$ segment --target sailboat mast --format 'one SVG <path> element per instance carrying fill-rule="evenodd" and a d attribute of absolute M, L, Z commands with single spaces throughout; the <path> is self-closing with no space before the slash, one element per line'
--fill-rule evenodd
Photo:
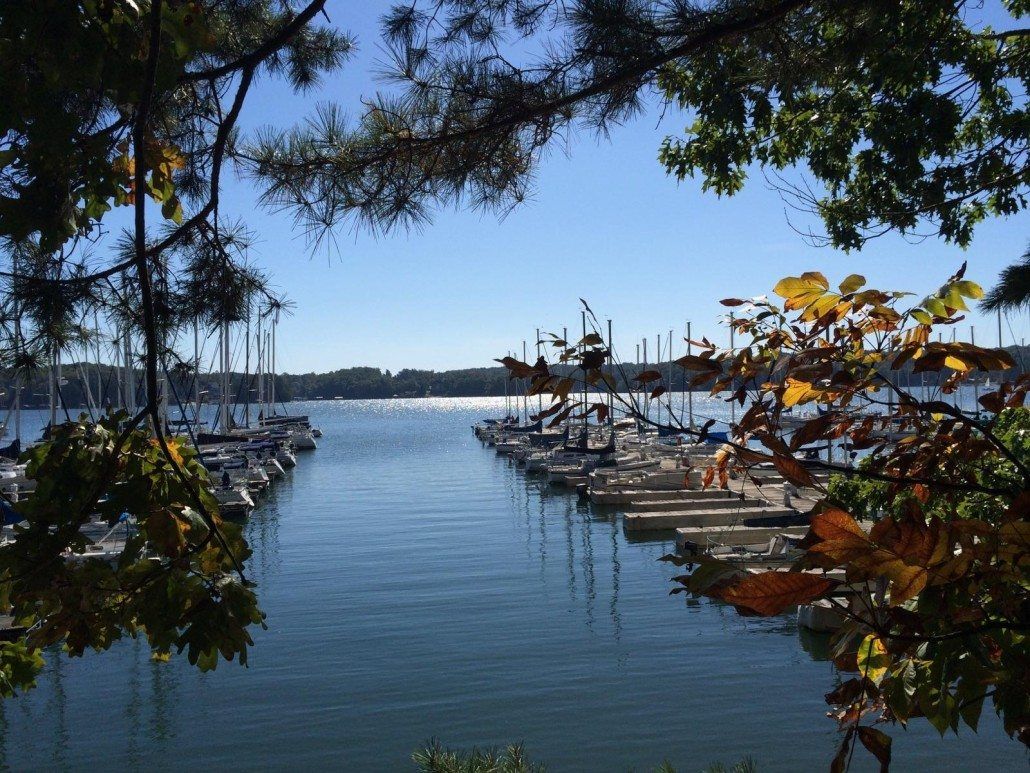
<path fill-rule="evenodd" d="M 132 356 L 133 356 L 130 330 L 126 330 L 123 338 L 126 387 L 126 407 L 130 415 L 134 415 L 136 411 L 135 401 L 136 393 Z"/>
<path fill-rule="evenodd" d="M 586 434 L 588 425 L 587 408 L 587 384 L 585 376 L 583 382 L 583 420 L 584 434 L 585 438 L 584 442 L 587 442 Z M 586 310 L 581 310 L 582 334 L 584 340 L 586 337 Z"/>
<path fill-rule="evenodd" d="M 259 310 L 256 322 L 257 326 L 256 335 L 257 380 L 257 403 L 259 407 L 259 421 L 264 418 L 264 383 L 263 350 L 262 337 L 263 333 L 262 324 L 262 315 Z"/>
<path fill-rule="evenodd" d="M 511 416 L 509 394 L 509 380 L 508 376 L 505 372 L 502 376 L 504 385 L 505 409 L 505 418 L 506 420 Z M 511 352 L 509 351 L 506 356 L 511 356 Z"/>
<path fill-rule="evenodd" d="M 662 350 L 661 335 L 659 332 L 656 337 L 656 369 L 660 374 L 661 366 Z M 656 420 L 660 425 L 661 421 L 661 414 L 662 408 L 660 398 L 656 402 Z"/>
<path fill-rule="evenodd" d="M 525 425 L 529 423 L 528 412 L 528 380 L 523 379 L 523 411 L 524 417 L 523 421 Z M 527 343 L 524 339 L 523 343 L 523 362 L 527 362 Z"/>
<path fill-rule="evenodd" d="M 612 331 L 612 319 L 607 319 L 608 347 L 609 369 L 612 381 L 608 386 L 608 412 L 609 424 L 614 432 L 614 392 L 616 382 L 614 368 L 612 364 L 614 361 L 614 353 Z"/>
<path fill-rule="evenodd" d="M 979 384 L 975 377 L 973 378 L 974 402 L 973 411 L 979 413 Z M 975 329 L 973 325 L 970 326 L 971 340 L 971 345 L 975 347 Z"/>
<path fill-rule="evenodd" d="M 49 395 L 49 424 L 51 428 L 56 424 L 56 400 L 55 377 L 56 370 L 55 351 L 51 351 L 48 387 Z M 53 342 L 52 347 L 57 346 Z"/>
<path fill-rule="evenodd" d="M 201 412 L 200 367 L 199 342 L 199 321 L 195 319 L 194 324 L 194 388 L 195 410 L 196 437 L 201 432 Z"/>
<path fill-rule="evenodd" d="M 673 424 L 673 398 L 671 393 L 673 388 L 673 330 L 669 328 L 668 335 L 668 366 L 667 370 L 668 378 L 668 401 L 669 423 Z"/>
<path fill-rule="evenodd" d="M 684 369 L 684 389 L 686 396 L 688 407 L 688 425 L 692 430 L 694 426 L 693 413 L 692 390 L 686 382 L 686 369 Z M 687 354 L 690 355 L 692 346 L 691 341 L 692 336 L 691 331 L 691 322 L 687 321 Z"/>
<path fill-rule="evenodd" d="M 246 427 L 250 428 L 250 390 L 249 386 L 250 380 L 250 330 L 251 318 L 248 301 L 247 315 L 245 329 L 245 369 L 242 389 L 244 392 L 244 419 Z"/>
<path fill-rule="evenodd" d="M 271 412 L 274 417 L 276 413 L 276 369 L 277 365 L 276 360 L 276 332 L 279 320 L 279 309 L 276 307 L 272 325 L 271 340 L 272 344 L 271 349 L 271 382 L 270 386 L 271 398 Z"/>
<path fill-rule="evenodd" d="M 265 399 L 265 417 L 272 415 L 271 406 L 271 385 L 272 381 L 271 362 L 271 334 L 270 330 L 266 330 L 264 335 L 265 365 L 266 380 Z"/>
<path fill-rule="evenodd" d="M 19 367 L 15 375 L 14 417 L 15 423 L 15 439 L 20 445 L 21 435 L 21 406 L 22 372 Z M 15 294 L 14 311 L 15 349 L 16 355 L 21 354 L 21 324 L 20 305 Z M 15 250 L 15 255 L 12 259 L 13 274 L 18 275 L 18 261 Z"/>
<path fill-rule="evenodd" d="M 540 329 L 536 327 L 536 352 L 537 360 L 539 360 L 541 355 Z M 538 393 L 538 413 L 542 412 L 542 393 Z"/>
<path fill-rule="evenodd" d="M 646 390 L 646 385 L 641 381 L 639 386 L 640 392 L 640 397 L 643 403 L 643 410 L 645 418 L 648 418 L 650 413 L 650 404 L 647 399 Z M 642 341 L 642 348 L 643 356 L 642 371 L 646 371 L 648 362 L 647 343 L 646 336 Z"/>
<path fill-rule="evenodd" d="M 735 335 L 733 321 L 734 323 L 734 314 L 731 312 L 729 316 L 730 324 L 730 348 L 731 358 L 735 352 Z M 735 422 L 735 400 L 731 399 L 730 405 L 731 409 L 731 427 Z M 734 382 L 731 376 L 730 387 L 732 399 L 733 391 Z"/>
<path fill-rule="evenodd" d="M 628 383 L 626 384 L 630 400 L 637 408 L 638 412 L 641 409 L 636 405 L 637 396 L 634 393 L 634 388 L 632 384 Z M 641 362 L 640 351 L 640 344 L 638 343 L 636 347 L 635 363 L 639 364 Z"/>

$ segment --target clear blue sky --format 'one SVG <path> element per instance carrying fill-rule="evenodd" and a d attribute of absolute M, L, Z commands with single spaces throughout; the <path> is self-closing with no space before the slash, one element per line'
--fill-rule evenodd
<path fill-rule="evenodd" d="M 347 230 L 314 253 L 288 217 L 257 209 L 255 192 L 248 182 L 230 181 L 223 196 L 223 214 L 245 218 L 260 236 L 253 258 L 271 272 L 275 284 L 297 303 L 295 313 L 280 324 L 278 349 L 281 372 L 324 371 L 359 365 L 443 369 L 484 366 L 533 337 L 535 329 L 579 328 L 579 297 L 584 297 L 599 316 L 614 319 L 616 348 L 630 360 L 635 341 L 674 329 L 680 341 L 686 320 L 692 320 L 694 335 L 724 341 L 719 298 L 765 294 L 781 276 L 819 269 L 835 282 L 852 272 L 863 273 L 874 286 L 925 293 L 941 284 L 965 259 L 969 261 L 968 277 L 990 287 L 1000 269 L 1020 256 L 1030 240 L 1030 215 L 982 224 L 967 251 L 933 240 L 914 245 L 894 236 L 882 237 L 854 256 L 808 245 L 793 231 L 780 198 L 756 175 L 742 194 L 725 200 L 700 191 L 699 182 L 678 183 L 665 175 L 656 158 L 661 138 L 681 131 L 685 117 L 671 110 L 658 127 L 657 111 L 612 132 L 608 141 L 584 131 L 565 148 L 555 147 L 540 167 L 532 199 L 500 221 L 494 214 L 442 210 L 424 230 L 379 237 Z M 336 101 L 354 115 L 362 109 L 358 98 L 379 88 L 372 75 L 379 58 L 378 19 L 388 4 L 329 1 L 331 21 L 356 36 L 360 47 L 343 71 L 306 96 L 293 96 L 280 84 L 265 80 L 254 90 L 243 115 L 243 126 L 288 125 L 309 115 L 317 101 Z M 996 322 L 973 316 L 978 342 L 996 343 Z M 1016 340 L 1030 336 L 1026 314 L 1011 320 Z M 797 212 L 790 213 L 795 226 L 807 223 Z"/>

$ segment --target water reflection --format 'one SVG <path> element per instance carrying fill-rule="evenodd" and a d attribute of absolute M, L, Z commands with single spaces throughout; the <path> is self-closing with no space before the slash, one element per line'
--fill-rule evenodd
<path fill-rule="evenodd" d="M 620 610 L 620 575 L 622 568 L 619 551 L 624 538 L 618 525 L 617 511 L 612 508 L 596 508 L 566 488 L 549 484 L 544 476 L 526 474 L 510 461 L 504 477 L 514 522 L 524 529 L 523 539 L 527 557 L 535 557 L 542 580 L 546 582 L 548 571 L 548 540 L 552 529 L 558 528 L 561 538 L 566 591 L 574 608 L 582 611 L 585 627 L 596 634 L 599 596 L 606 597 L 605 612 L 611 623 L 612 638 L 618 643 L 622 633 L 622 618 Z M 603 576 L 607 570 L 606 592 L 599 590 L 599 578 Z M 489 447 L 483 446 L 484 452 L 492 452 Z"/>
<path fill-rule="evenodd" d="M 249 563 L 273 627 L 258 637 L 249 670 L 222 664 L 214 674 L 200 674 L 182 661 L 151 663 L 145 642 L 123 642 L 104 654 L 71 661 L 55 656 L 34 695 L 0 704 L 0 763 L 17 769 L 174 767 L 185 768 L 403 770 L 415 745 L 436 733 L 455 746 L 491 745 L 519 738 L 554 770 L 651 769 L 668 756 L 679 770 L 755 752 L 763 770 L 823 770 L 838 739 L 832 724 L 820 725 L 821 697 L 835 677 L 828 666 L 811 662 L 821 651 L 791 618 L 744 619 L 727 605 L 668 596 L 669 578 L 682 570 L 657 561 L 674 546 L 668 538 L 635 539 L 624 533 L 617 510 L 581 503 L 574 493 L 524 473 L 473 440 L 467 426 L 480 415 L 494 415 L 488 401 L 432 401 L 326 404 L 311 409 L 327 433 L 321 447 L 283 480 L 243 527 L 254 552 Z M 985 764 L 1001 770 L 1010 761 L 989 741 L 976 748 Z M 724 722 L 745 707 L 762 721 L 736 723 L 730 736 Z M 930 744 L 915 763 L 932 770 L 941 757 Z"/>
<path fill-rule="evenodd" d="M 810 656 L 813 661 L 827 661 L 831 660 L 831 650 L 832 634 L 826 633 L 816 632 L 798 625 L 798 636 L 802 649 Z"/>
<path fill-rule="evenodd" d="M 675 530 L 651 532 L 625 532 L 621 527 L 620 507 L 608 505 L 595 505 L 564 487 L 550 485 L 543 476 L 526 474 L 509 460 L 504 477 L 515 523 L 524 530 L 524 544 L 527 557 L 535 556 L 539 563 L 541 578 L 546 578 L 548 534 L 557 518 L 562 537 L 565 583 L 569 599 L 582 614 L 585 627 L 593 633 L 597 633 L 598 578 L 607 567 L 608 573 L 606 612 L 611 624 L 611 638 L 618 643 L 622 634 L 622 614 L 620 608 L 620 547 L 644 548 L 651 545 L 656 551 L 655 560 L 673 547 Z M 743 618 L 731 606 L 706 600 L 683 597 L 685 608 L 696 610 L 707 606 L 717 619 L 719 628 L 729 633 L 740 632 L 797 638 L 801 649 L 815 661 L 829 660 L 829 636 L 799 627 L 794 613 L 770 619 Z M 663 590 L 657 583 L 653 591 L 660 594 Z M 483 446 L 484 451 L 493 452 L 490 448 Z"/>
<path fill-rule="evenodd" d="M 46 678 L 50 688 L 50 699 L 47 705 L 47 716 L 54 718 L 55 730 L 53 737 L 53 748 L 51 758 L 55 766 L 62 769 L 67 767 L 69 738 L 67 722 L 67 700 L 62 675 L 66 665 L 65 658 L 58 648 L 51 648 L 55 651 L 47 652 Z"/>
<path fill-rule="evenodd" d="M 141 691 L 140 665 L 140 654 L 141 640 L 137 639 L 132 642 L 133 656 L 130 660 L 128 671 L 129 696 L 125 706 L 125 726 L 127 730 L 127 748 L 126 753 L 128 766 L 135 769 L 139 767 L 140 758 L 139 739 L 139 731 L 143 724 L 141 715 L 143 707 Z"/>

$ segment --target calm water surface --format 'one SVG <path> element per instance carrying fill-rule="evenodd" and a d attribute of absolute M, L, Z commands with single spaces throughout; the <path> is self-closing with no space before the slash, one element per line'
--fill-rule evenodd
<path fill-rule="evenodd" d="M 36 691 L 0 704 L 0 761 L 11 769 L 262 769 L 411 770 L 410 752 L 433 735 L 456 747 L 524 741 L 531 755 L 555 771 L 649 770 L 667 758 L 683 772 L 753 754 L 761 771 L 827 770 L 837 736 L 821 698 L 838 680 L 829 664 L 812 659 L 821 642 L 806 640 L 789 617 L 763 621 L 741 618 L 723 606 L 666 595 L 676 568 L 656 560 L 673 547 L 669 541 L 628 541 L 614 515 L 598 511 L 523 475 L 474 439 L 468 427 L 481 417 L 497 414 L 500 401 L 483 398 L 314 403 L 292 407 L 308 411 L 326 435 L 251 518 L 246 527 L 269 629 L 256 632 L 249 669 L 222 662 L 215 673 L 199 674 L 183 662 L 153 663 L 139 642 L 124 642 L 108 653 L 76 660 L 52 657 Z M 895 770 L 1026 770 L 1027 758 L 988 716 L 979 732 L 941 739 L 923 726 L 893 730 Z"/>

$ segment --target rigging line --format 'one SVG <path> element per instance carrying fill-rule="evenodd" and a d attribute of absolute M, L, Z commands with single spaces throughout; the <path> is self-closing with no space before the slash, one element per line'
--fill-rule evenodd
<path fill-rule="evenodd" d="M 244 344 L 242 336 L 237 341 L 235 350 L 230 357 L 229 367 L 230 389 L 233 370 L 235 365 L 242 357 L 241 352 Z M 231 415 L 234 424 L 237 424 L 236 415 L 237 410 L 240 404 L 240 394 L 243 390 L 243 380 L 241 379 L 238 384 L 237 392 L 232 406 Z M 249 391 L 246 396 L 249 400 Z"/>
<path fill-rule="evenodd" d="M 76 369 L 78 373 L 79 380 L 82 385 L 82 389 L 83 395 L 86 399 L 86 406 L 91 422 L 96 422 L 93 412 L 93 405 L 92 391 L 85 374 L 81 363 L 76 363 Z"/>
<path fill-rule="evenodd" d="M 1010 334 L 1011 339 L 1016 352 L 1018 362 L 1021 373 L 1025 373 L 1025 367 L 1023 359 L 1022 348 L 1016 341 L 1014 330 L 1012 326 L 1011 319 L 1006 311 L 1003 315 Z"/>
<path fill-rule="evenodd" d="M 185 420 L 186 414 L 183 405 L 167 368 L 166 364 L 162 361 L 162 369 L 166 377 L 166 381 L 179 409 L 181 415 Z M 193 447 L 199 450 L 199 446 L 190 422 L 187 420 L 185 423 L 188 434 Z"/>

